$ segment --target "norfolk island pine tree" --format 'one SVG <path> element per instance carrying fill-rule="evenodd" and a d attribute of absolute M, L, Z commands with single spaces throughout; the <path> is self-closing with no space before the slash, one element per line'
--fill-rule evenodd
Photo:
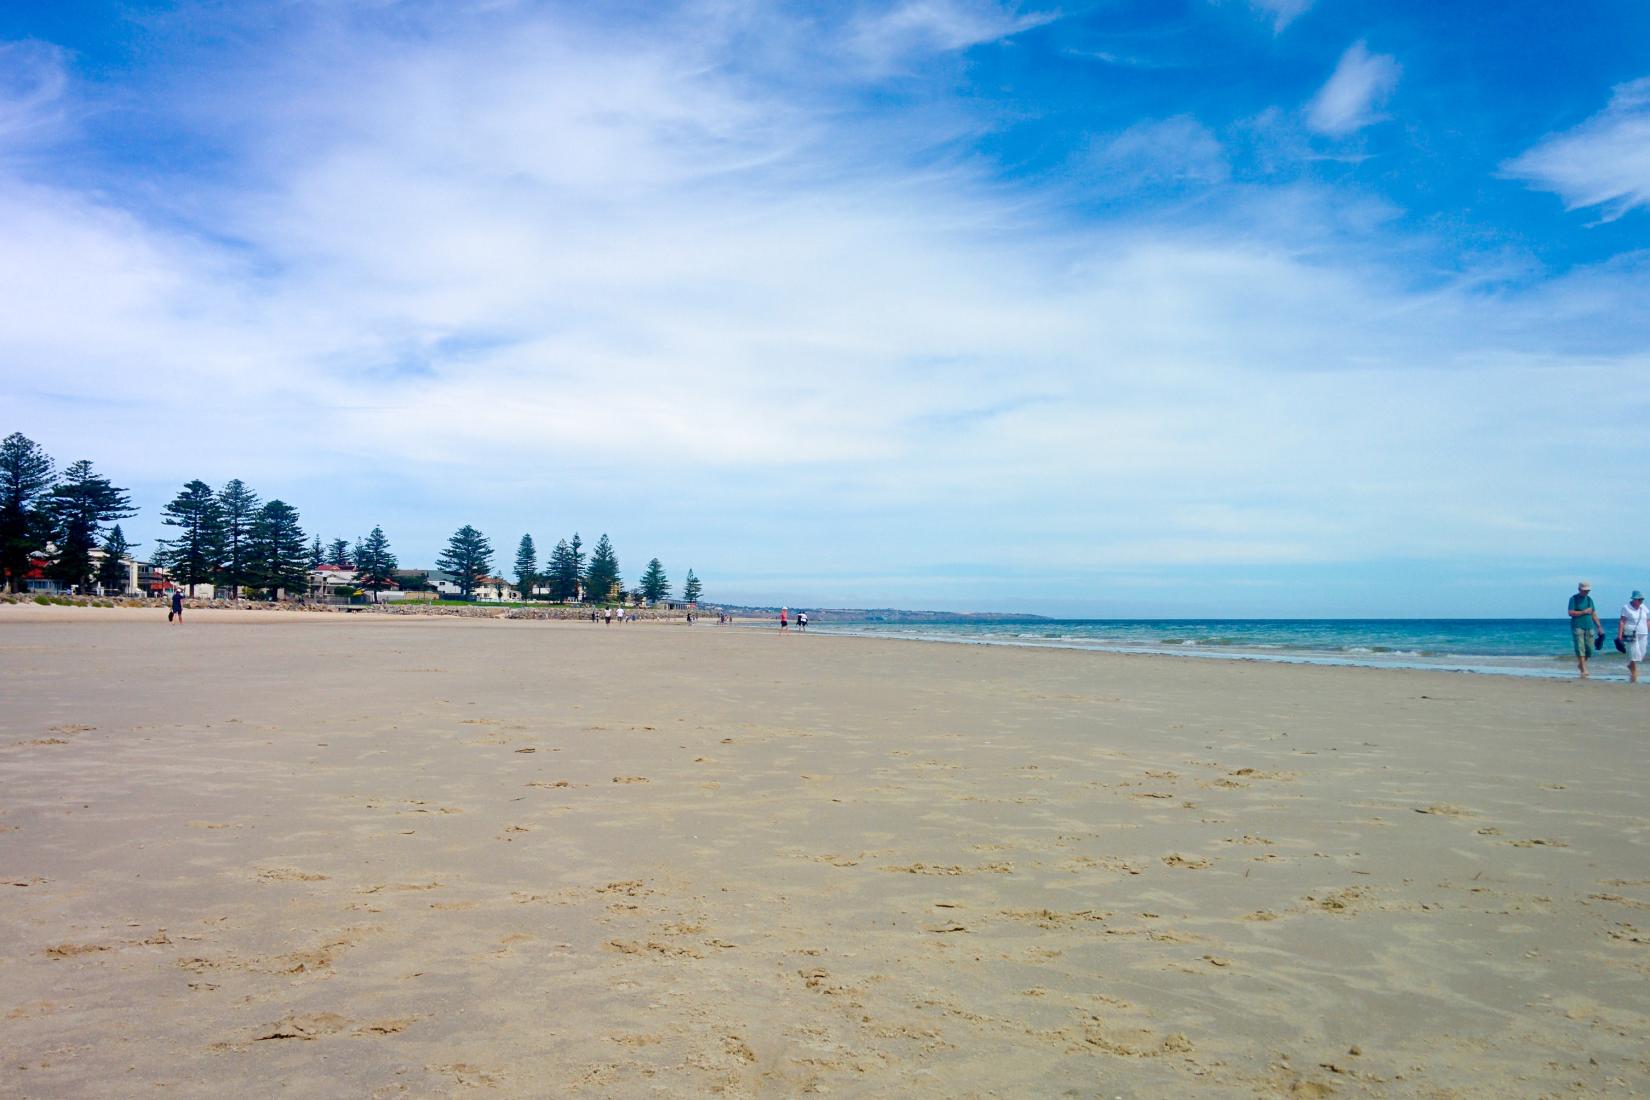
<path fill-rule="evenodd" d="M 187 587 L 193 599 L 196 585 L 213 582 L 220 571 L 224 536 L 221 507 L 210 485 L 196 478 L 186 484 L 176 497 L 163 508 L 163 525 L 180 529 L 177 538 L 160 540 L 157 562 L 168 569 L 176 580 Z"/>
<path fill-rule="evenodd" d="M 98 538 L 105 525 L 137 515 L 125 489 L 113 486 L 108 480 L 96 474 L 90 460 L 80 460 L 68 467 L 52 490 L 48 508 L 57 554 L 47 571 L 60 582 L 86 588 L 90 586 L 93 574 L 91 552 L 97 545 Z"/>
<path fill-rule="evenodd" d="M 55 470 L 53 461 L 38 444 L 16 431 L 0 442 L 0 566 L 7 588 L 21 592 L 33 553 L 44 550 L 51 537 L 51 519 L 46 507 Z"/>
<path fill-rule="evenodd" d="M 437 559 L 437 566 L 455 578 L 459 584 L 462 598 L 468 600 L 482 577 L 490 573 L 493 548 L 485 536 L 467 523 L 451 536 L 447 547 Z"/>

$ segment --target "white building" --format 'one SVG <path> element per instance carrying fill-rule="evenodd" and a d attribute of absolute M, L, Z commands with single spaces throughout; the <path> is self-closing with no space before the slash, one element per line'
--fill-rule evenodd
<path fill-rule="evenodd" d="M 501 578 L 488 576 L 480 578 L 472 590 L 472 599 L 482 602 L 518 602 L 521 598 L 519 591 L 507 581 Z M 443 599 L 462 599 L 462 587 L 455 576 L 440 571 L 430 573 L 431 580 Z"/>

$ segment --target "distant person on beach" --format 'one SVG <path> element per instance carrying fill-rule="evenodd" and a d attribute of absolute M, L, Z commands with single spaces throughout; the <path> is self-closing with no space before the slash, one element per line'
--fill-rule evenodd
<path fill-rule="evenodd" d="M 613 610 L 610 606 L 604 609 L 604 625 L 611 625 L 613 617 Z"/>
<path fill-rule="evenodd" d="M 1572 629 L 1573 642 L 1580 678 L 1589 678 L 1587 660 L 1593 655 L 1596 636 L 1603 631 L 1590 592 L 1590 583 L 1583 581 L 1578 584 L 1578 592 L 1569 599 L 1568 614 Z"/>
<path fill-rule="evenodd" d="M 779 615 L 779 629 L 784 632 L 788 627 L 788 609 L 783 607 L 782 608 Z"/>
<path fill-rule="evenodd" d="M 1634 589 L 1628 603 L 1622 607 L 1618 625 L 1617 642 L 1622 646 L 1627 657 L 1630 682 L 1638 683 L 1639 666 L 1644 660 L 1650 635 L 1650 610 L 1646 607 L 1642 592 Z"/>
<path fill-rule="evenodd" d="M 798 629 L 802 631 L 806 630 L 808 623 L 808 616 L 806 612 L 799 612 L 797 618 Z"/>
<path fill-rule="evenodd" d="M 174 589 L 171 600 L 171 607 L 167 621 L 181 624 L 183 616 L 183 596 L 181 590 Z"/>

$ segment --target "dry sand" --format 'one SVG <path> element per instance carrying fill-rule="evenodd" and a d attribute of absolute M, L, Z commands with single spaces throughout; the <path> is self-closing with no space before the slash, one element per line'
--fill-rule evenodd
<path fill-rule="evenodd" d="M 156 613 L 0 606 L 0 1095 L 25 1097 L 754 1096 L 1499 1097 L 1650 1095 L 1650 688 L 1408 672 L 1261 665 L 793 635 L 751 629 L 192 612 L 181 629 Z"/>

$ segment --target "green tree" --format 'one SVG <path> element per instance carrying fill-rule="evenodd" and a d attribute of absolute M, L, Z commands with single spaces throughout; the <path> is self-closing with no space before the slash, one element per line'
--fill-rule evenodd
<path fill-rule="evenodd" d="M 650 603 L 656 603 L 669 597 L 671 586 L 659 559 L 655 557 L 650 560 L 639 582 L 640 593 Z"/>
<path fill-rule="evenodd" d="M 398 563 L 394 554 L 390 552 L 389 543 L 381 527 L 375 526 L 371 533 L 357 544 L 356 566 L 359 572 L 358 578 L 362 586 L 374 594 L 374 603 L 378 602 L 378 593 L 391 582 Z"/>
<path fill-rule="evenodd" d="M 437 559 L 437 566 L 454 578 L 460 589 L 462 597 L 468 601 L 480 580 L 491 572 L 493 548 L 484 535 L 467 523 L 451 536 L 447 548 Z"/>
<path fill-rule="evenodd" d="M 93 571 L 91 554 L 105 525 L 137 515 L 124 488 L 115 487 L 105 478 L 96 475 L 89 460 L 79 460 L 65 470 L 61 481 L 52 488 L 49 506 L 57 552 L 49 573 L 62 583 L 78 586 L 83 590 L 90 587 Z"/>
<path fill-rule="evenodd" d="M 567 540 L 561 539 L 557 544 L 546 563 L 544 578 L 547 584 L 550 600 L 564 602 L 573 598 L 577 592 L 577 571 L 572 562 L 572 552 Z"/>
<path fill-rule="evenodd" d="M 610 601 L 621 584 L 619 564 L 608 537 L 604 532 L 590 555 L 590 563 L 585 575 L 586 598 L 598 602 Z"/>
<path fill-rule="evenodd" d="M 317 532 L 314 536 L 308 552 L 307 562 L 308 570 L 313 571 L 325 562 L 325 550 L 320 536 Z"/>
<path fill-rule="evenodd" d="M 279 499 L 266 502 L 259 510 L 253 523 L 249 545 L 250 583 L 274 599 L 281 590 L 290 594 L 307 591 L 308 573 L 308 554 L 297 511 Z"/>
<path fill-rule="evenodd" d="M 327 562 L 342 569 L 349 569 L 353 567 L 350 556 L 348 539 L 336 538 L 330 544 L 328 552 Z"/>
<path fill-rule="evenodd" d="M 247 582 L 249 571 L 249 543 L 252 529 L 260 504 L 259 498 L 238 479 L 234 479 L 225 484 L 217 496 L 221 526 L 221 547 L 219 580 L 228 590 L 232 598 L 239 598 L 241 587 Z"/>
<path fill-rule="evenodd" d="M 177 497 L 163 508 L 164 525 L 181 529 L 178 538 L 160 540 L 157 562 L 168 569 L 176 582 L 187 586 L 191 597 L 195 596 L 195 585 L 213 581 L 220 569 L 222 558 L 223 529 L 222 514 L 217 498 L 208 484 L 197 479 L 186 484 Z"/>
<path fill-rule="evenodd" d="M 124 563 L 136 546 L 126 540 L 120 525 L 116 522 L 110 530 L 102 547 L 103 555 L 98 574 L 98 581 L 107 595 L 111 589 L 116 595 L 125 595 L 131 582 L 130 572 Z"/>
<path fill-rule="evenodd" d="M 536 547 L 530 533 L 523 535 L 519 543 L 514 564 L 514 571 L 518 583 L 517 587 L 524 599 L 531 599 L 532 590 L 538 579 L 538 565 Z"/>
<path fill-rule="evenodd" d="M 44 549 L 51 536 L 50 512 L 43 507 L 54 475 L 54 463 L 37 444 L 20 433 L 13 432 L 0 443 L 0 573 L 5 587 L 11 591 L 22 591 L 33 553 Z"/>
<path fill-rule="evenodd" d="M 702 591 L 701 583 L 690 567 L 687 572 L 683 590 L 683 600 L 690 604 L 695 604 L 699 601 Z"/>

